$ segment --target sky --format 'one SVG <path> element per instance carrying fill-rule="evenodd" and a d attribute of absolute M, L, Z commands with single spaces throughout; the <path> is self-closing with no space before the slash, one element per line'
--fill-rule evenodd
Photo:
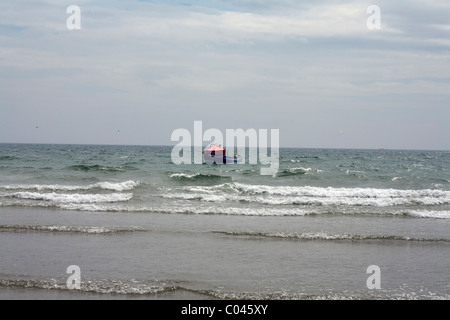
<path fill-rule="evenodd" d="M 408 149 L 450 150 L 450 2 L 446 0 L 317 0 L 313 1 L 273 0 L 146 1 L 128 0 L 1 0 L 0 5 L 0 143 L 124 144 L 129 145 L 172 145 L 171 133 L 182 127 L 194 133 L 194 121 L 202 121 L 203 129 L 215 128 L 224 132 L 228 129 L 279 129 L 281 147 L 319 148 Z M 80 7 L 80 29 L 73 29 L 73 12 L 66 13 L 70 4 Z M 379 21 L 376 12 L 366 10 L 374 4 L 380 9 Z"/>

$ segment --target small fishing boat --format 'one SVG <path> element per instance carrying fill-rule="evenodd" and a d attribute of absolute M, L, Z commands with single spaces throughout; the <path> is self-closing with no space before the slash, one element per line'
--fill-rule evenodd
<path fill-rule="evenodd" d="M 221 164 L 234 163 L 238 163 L 242 161 L 242 156 L 239 155 L 235 152 L 233 156 L 227 156 L 226 149 L 219 145 L 214 144 L 210 144 L 203 150 L 203 154 L 204 160 L 206 164 Z"/>

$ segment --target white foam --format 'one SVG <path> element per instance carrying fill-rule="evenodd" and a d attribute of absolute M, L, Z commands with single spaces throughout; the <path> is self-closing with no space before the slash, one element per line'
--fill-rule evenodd
<path fill-rule="evenodd" d="M 137 294 L 142 295 L 155 294 L 174 291 L 179 289 L 175 282 L 170 281 L 170 282 L 154 280 L 155 281 L 140 281 L 132 279 L 131 280 L 113 279 L 89 279 L 82 281 L 79 291 L 100 294 L 106 294 L 135 295 Z M 35 288 L 53 290 L 68 290 L 66 282 L 59 282 L 55 279 L 35 280 L 37 279 L 0 279 L 0 286 L 8 287 L 31 288 Z"/>
<path fill-rule="evenodd" d="M 287 170 L 292 173 L 294 173 L 298 171 L 302 171 L 306 173 L 311 172 L 322 172 L 322 170 L 314 168 L 311 168 L 297 167 L 295 168 L 288 168 Z"/>
<path fill-rule="evenodd" d="M 57 205 L 62 209 L 95 212 L 131 212 L 181 214 L 193 214 L 198 215 L 209 214 L 232 215 L 255 216 L 299 216 L 316 215 L 336 213 L 333 208 L 331 212 L 326 206 L 321 206 L 313 207 L 309 206 L 287 207 L 280 208 L 279 206 L 274 207 L 270 206 L 258 207 L 249 206 L 241 207 L 219 205 L 215 202 L 209 206 L 206 200 L 202 205 L 187 202 L 182 205 L 165 204 L 152 206 L 145 205 L 139 206 L 124 202 L 106 203 L 99 203 L 95 202 L 91 203 L 61 203 Z M 405 211 L 400 209 L 392 211 L 383 211 L 379 214 L 400 215 L 406 214 L 413 217 L 428 218 L 450 219 L 450 211 L 437 211 L 413 210 Z M 342 213 L 358 214 L 364 214 L 362 208 L 355 211 L 344 210 Z M 367 213 L 374 213 L 371 210 Z"/>
<path fill-rule="evenodd" d="M 286 196 L 303 196 L 327 198 L 357 198 L 378 199 L 401 198 L 414 199 L 429 198 L 440 199 L 447 203 L 450 199 L 450 191 L 434 190 L 430 189 L 414 190 L 385 189 L 365 188 L 355 188 L 311 187 L 307 186 L 301 187 L 281 186 L 252 185 L 237 183 L 235 183 L 236 188 L 243 193 L 252 194 L 262 194 Z"/>
<path fill-rule="evenodd" d="M 233 200 L 232 197 L 227 196 L 223 195 L 214 195 L 192 194 L 179 193 L 175 194 L 165 194 L 161 197 L 171 199 L 193 200 L 200 200 L 208 202 L 223 202 L 229 200 Z"/>
<path fill-rule="evenodd" d="M 55 232 L 73 232 L 82 233 L 97 234 L 114 233 L 123 232 L 144 231 L 144 229 L 140 229 L 136 227 L 123 228 L 121 227 L 99 227 L 91 226 L 87 227 L 81 226 L 69 226 L 47 225 L 0 225 L 0 230 L 4 230 L 16 232 L 30 231 Z"/>
<path fill-rule="evenodd" d="M 128 201 L 133 197 L 133 193 L 123 193 L 101 194 L 68 194 L 48 193 L 26 192 L 18 192 L 10 194 L 10 197 L 27 200 L 39 200 L 52 202 L 57 203 L 90 203 L 117 202 Z"/>
<path fill-rule="evenodd" d="M 450 219 L 450 211 L 432 211 L 416 210 L 412 210 L 407 213 L 411 215 L 411 216 L 425 218 L 445 219 Z"/>
<path fill-rule="evenodd" d="M 429 189 L 421 190 L 408 190 L 386 189 L 364 188 L 339 188 L 307 187 L 251 185 L 239 183 L 228 183 L 217 186 L 203 186 L 176 188 L 171 189 L 164 197 L 176 199 L 214 201 L 220 202 L 227 201 L 241 201 L 272 205 L 311 205 L 332 206 L 336 205 L 347 206 L 374 206 L 381 207 L 405 205 L 444 205 L 450 203 L 450 191 L 434 190 Z"/>
<path fill-rule="evenodd" d="M 198 173 L 194 174 L 177 173 L 175 173 L 168 176 L 171 178 L 186 178 L 191 179 L 199 175 Z"/>
<path fill-rule="evenodd" d="M 252 197 L 241 197 L 241 201 L 255 202 L 257 203 L 271 205 L 309 205 L 332 206 L 384 206 L 403 205 L 411 202 L 407 199 L 388 199 L 346 198 L 331 197 L 327 198 L 315 197 L 293 197 L 289 196 L 281 197 L 274 197 L 254 196 Z"/>
<path fill-rule="evenodd" d="M 217 205 L 205 206 L 197 206 L 193 205 L 189 206 L 132 206 L 122 205 L 117 203 L 109 204 L 103 204 L 93 203 L 89 204 L 85 203 L 72 203 L 68 204 L 61 204 L 60 208 L 67 210 L 73 210 L 93 212 L 134 212 L 155 213 L 178 214 L 183 214 L 206 215 L 210 214 L 233 215 L 258 216 L 303 216 L 316 213 L 313 211 L 301 208 L 288 208 L 281 210 L 277 208 L 252 208 L 216 206 Z"/>
<path fill-rule="evenodd" d="M 101 182 L 85 186 L 57 185 L 59 184 L 51 185 L 40 185 L 36 184 L 32 185 L 10 185 L 0 186 L 1 189 L 8 190 L 25 190 L 48 191 L 85 191 L 95 189 L 97 188 L 100 189 L 116 191 L 126 191 L 131 190 L 140 185 L 140 181 L 127 181 L 123 182 Z"/>
<path fill-rule="evenodd" d="M 126 181 L 124 182 L 115 183 L 107 182 L 101 182 L 94 185 L 92 186 L 97 187 L 107 190 L 118 191 L 127 191 L 132 190 L 136 187 L 140 185 L 140 181 Z"/>
<path fill-rule="evenodd" d="M 224 184 L 209 186 L 189 186 L 181 187 L 182 190 L 190 192 L 194 192 L 209 193 L 209 194 L 213 193 L 217 193 L 222 194 L 224 190 L 225 191 L 232 191 L 236 192 L 236 189 L 233 183 L 224 183 Z"/>

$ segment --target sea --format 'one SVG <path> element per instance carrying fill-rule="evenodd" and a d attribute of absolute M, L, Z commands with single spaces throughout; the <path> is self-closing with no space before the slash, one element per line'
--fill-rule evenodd
<path fill-rule="evenodd" d="M 279 171 L 272 175 L 261 175 L 262 164 L 241 163 L 216 165 L 196 164 L 174 164 L 171 158 L 172 146 L 135 146 L 36 144 L 0 144 L 0 299 L 52 299 L 248 300 L 449 300 L 450 293 L 450 151 L 321 149 L 279 148 Z"/>

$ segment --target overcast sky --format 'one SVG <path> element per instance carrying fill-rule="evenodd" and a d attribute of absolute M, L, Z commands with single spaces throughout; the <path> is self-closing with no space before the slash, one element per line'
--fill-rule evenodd
<path fill-rule="evenodd" d="M 344 148 L 450 149 L 450 0 L 370 0 L 344 1 L 244 0 L 160 1 L 32 0 L 28 1 L 2 0 L 0 4 L 0 142 L 161 145 L 171 145 L 171 133 L 179 127 L 192 131 L 195 119 L 203 121 L 203 129 L 279 129 L 281 147 Z M 65 21 L 71 16 L 65 11 L 70 4 L 81 7 L 81 30 L 70 30 Z M 369 29 L 367 7 L 377 5 L 381 10 L 381 29 Z"/>

